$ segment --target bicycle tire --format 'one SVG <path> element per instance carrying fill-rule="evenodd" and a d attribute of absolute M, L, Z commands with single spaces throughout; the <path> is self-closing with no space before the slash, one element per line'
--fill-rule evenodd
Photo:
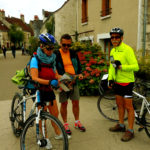
<path fill-rule="evenodd" d="M 67 147 L 69 147 L 67 135 L 63 126 L 61 122 L 56 118 L 48 113 L 44 112 L 41 112 L 40 116 L 40 120 L 46 120 L 46 128 L 49 140 L 50 140 L 52 145 L 54 149 L 61 150 L 66 150 L 70 149 Z M 43 146 L 42 148 L 37 144 L 36 137 L 36 122 L 35 124 L 36 118 L 36 114 L 35 114 L 28 118 L 25 124 L 22 134 L 21 133 L 20 144 L 21 150 L 28 150 L 35 149 L 33 150 L 39 149 L 37 150 L 41 149 L 43 150 Z M 52 126 L 51 121 L 55 123 L 61 132 L 61 133 L 63 136 L 63 140 L 57 140 L 54 138 L 55 134 L 54 128 Z M 40 131 L 40 138 L 44 138 L 43 137 Z"/>
<path fill-rule="evenodd" d="M 97 105 L 99 111 L 102 116 L 107 119 L 114 122 L 118 122 L 119 121 L 118 116 L 118 110 L 115 99 L 106 99 L 104 95 L 102 96 L 101 96 L 98 98 Z M 125 116 L 124 120 L 127 120 L 127 116 Z"/>
<path fill-rule="evenodd" d="M 99 87 L 98 85 L 99 89 L 98 87 L 100 95 L 102 95 L 107 99 L 115 99 L 115 97 L 113 89 L 109 89 L 105 90 L 101 85 L 101 82 L 99 82 Z"/>
<path fill-rule="evenodd" d="M 143 117 L 144 115 L 144 119 L 145 131 L 148 137 L 150 138 L 150 115 L 148 111 L 147 110 L 145 111 Z"/>
<path fill-rule="evenodd" d="M 22 131 L 23 114 L 23 104 L 19 105 L 20 106 L 16 109 L 17 104 L 22 100 L 22 97 L 20 93 L 16 93 L 13 98 L 12 102 L 11 107 L 10 117 L 11 125 L 13 132 L 16 137 L 19 137 Z"/>

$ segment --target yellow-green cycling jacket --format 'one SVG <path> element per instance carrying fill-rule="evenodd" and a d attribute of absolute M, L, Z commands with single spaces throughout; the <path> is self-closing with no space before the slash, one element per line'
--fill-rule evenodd
<path fill-rule="evenodd" d="M 128 83 L 133 82 L 135 81 L 134 76 L 134 71 L 138 71 L 139 69 L 138 63 L 136 57 L 135 57 L 133 49 L 129 46 L 122 42 L 119 46 L 112 49 L 110 54 L 111 55 L 109 56 L 114 58 L 114 60 L 119 60 L 121 62 L 122 68 L 123 69 L 118 69 L 116 72 L 115 69 L 111 63 L 110 64 L 109 71 L 109 75 L 108 80 L 114 80 L 115 82 L 122 83 Z"/>

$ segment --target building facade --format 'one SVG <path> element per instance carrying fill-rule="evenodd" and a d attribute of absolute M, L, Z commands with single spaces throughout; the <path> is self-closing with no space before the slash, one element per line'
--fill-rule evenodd
<path fill-rule="evenodd" d="M 89 41 L 92 43 L 99 43 L 106 54 L 110 55 L 109 54 L 112 46 L 111 45 L 109 32 L 111 28 L 118 27 L 122 28 L 125 32 L 124 37 L 124 42 L 130 45 L 133 49 L 143 53 L 144 50 L 146 55 L 148 55 L 150 50 L 150 44 L 148 39 L 150 38 L 150 25 L 149 21 L 150 19 L 149 15 L 150 11 L 150 0 L 122 0 L 124 1 L 115 0 L 68 0 L 61 8 L 54 12 L 55 20 L 55 36 L 58 41 L 61 35 L 65 33 L 71 34 L 74 40 L 77 39 L 80 41 Z M 148 10 L 144 16 L 145 10 Z M 144 19 L 145 15 L 146 17 L 146 22 Z M 146 25 L 144 27 L 144 20 Z M 144 49 L 145 44 L 145 51 Z"/>
<path fill-rule="evenodd" d="M 1 46 L 4 45 L 8 48 L 12 47 L 11 46 L 11 42 L 8 35 L 9 30 L 13 24 L 18 25 L 16 26 L 20 29 L 19 30 L 23 31 L 24 35 L 24 40 L 22 44 L 27 48 L 29 45 L 29 38 L 34 35 L 32 28 L 27 24 L 25 23 L 24 19 L 24 15 L 22 14 L 21 13 L 20 18 L 10 17 L 9 16 L 7 17 L 5 16 L 5 12 L 4 10 L 0 10 L 0 44 Z"/>

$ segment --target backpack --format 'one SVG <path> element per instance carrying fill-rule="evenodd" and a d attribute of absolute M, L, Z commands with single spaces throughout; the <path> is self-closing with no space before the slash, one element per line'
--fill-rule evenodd
<path fill-rule="evenodd" d="M 33 83 L 30 81 L 26 81 L 23 79 L 31 79 L 30 70 L 30 64 L 32 57 L 35 57 L 36 58 L 38 62 L 38 64 L 39 76 L 40 74 L 43 75 L 43 74 L 48 75 L 48 73 L 47 72 L 43 72 L 42 69 L 45 68 L 53 68 L 53 64 L 46 64 L 42 63 L 38 57 L 37 58 L 37 54 L 36 52 L 32 54 L 34 55 L 32 56 L 31 57 L 25 68 L 20 70 L 17 70 L 15 76 L 14 76 L 11 78 L 12 82 L 18 85 L 22 85 L 27 89 L 35 89 L 35 87 L 34 83 Z M 46 92 L 47 88 L 51 88 L 44 85 L 41 85 L 40 89 L 45 90 Z M 52 77 L 54 80 L 54 75 L 52 72 Z M 50 76 L 50 73 L 49 74 Z"/>
<path fill-rule="evenodd" d="M 30 62 L 33 56 L 34 58 L 34 56 L 37 57 L 37 55 L 35 52 L 32 57 L 31 55 L 31 57 L 29 61 L 25 67 L 26 68 L 20 69 L 22 70 L 17 70 L 16 73 L 11 79 L 12 82 L 18 85 L 24 86 L 26 89 L 35 89 L 35 87 L 34 83 L 30 82 L 32 81 L 27 81 L 23 79 L 31 79 L 30 72 Z"/>

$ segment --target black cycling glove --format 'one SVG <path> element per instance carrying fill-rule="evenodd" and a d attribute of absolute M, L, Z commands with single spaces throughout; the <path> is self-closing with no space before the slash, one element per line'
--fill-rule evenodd
<path fill-rule="evenodd" d="M 108 87 L 113 87 L 114 83 L 114 81 L 113 80 L 109 80 L 108 83 Z"/>
<path fill-rule="evenodd" d="M 114 68 L 117 68 L 118 69 L 121 64 L 122 63 L 118 60 L 115 60 L 113 64 Z"/>

